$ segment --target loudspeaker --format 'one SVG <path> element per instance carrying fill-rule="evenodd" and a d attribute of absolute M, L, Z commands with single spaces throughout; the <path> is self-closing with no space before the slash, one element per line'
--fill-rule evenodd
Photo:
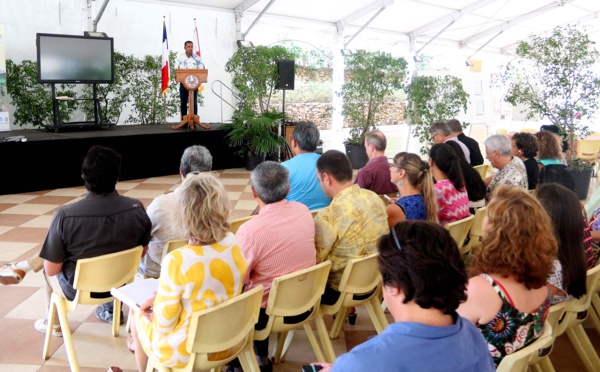
<path fill-rule="evenodd" d="M 295 60 L 281 60 L 277 62 L 279 81 L 275 89 L 286 90 L 294 90 L 295 72 Z"/>

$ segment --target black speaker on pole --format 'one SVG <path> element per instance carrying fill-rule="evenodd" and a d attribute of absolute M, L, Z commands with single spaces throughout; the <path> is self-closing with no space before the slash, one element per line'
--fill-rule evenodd
<path fill-rule="evenodd" d="M 294 90 L 295 72 L 295 60 L 281 60 L 277 62 L 279 81 L 275 89 L 286 90 Z"/>

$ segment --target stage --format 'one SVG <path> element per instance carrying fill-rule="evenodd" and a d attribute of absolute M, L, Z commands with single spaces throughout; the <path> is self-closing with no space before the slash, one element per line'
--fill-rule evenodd
<path fill-rule="evenodd" d="M 90 147 L 94 145 L 103 145 L 111 148 L 123 155 L 121 180 L 137 179 L 176 174 L 179 169 L 179 162 L 184 149 L 192 145 L 204 145 L 213 155 L 213 170 L 244 167 L 245 161 L 235 154 L 235 149 L 228 147 L 221 124 L 210 123 L 212 130 L 199 129 L 193 130 L 185 129 L 173 130 L 170 125 L 127 125 L 115 126 L 110 129 L 67 129 L 57 133 L 40 129 L 0 132 L 0 195 L 45 190 L 83 185 L 80 175 L 82 161 Z M 3 139 L 13 136 L 23 136 L 27 138 L 27 142 L 7 142 Z"/>

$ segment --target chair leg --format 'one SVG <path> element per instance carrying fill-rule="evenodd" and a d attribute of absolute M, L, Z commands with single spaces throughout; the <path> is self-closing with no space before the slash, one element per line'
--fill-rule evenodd
<path fill-rule="evenodd" d="M 252 348 L 252 343 L 250 342 L 248 347 L 242 352 L 238 355 L 238 359 L 241 365 L 244 372 L 260 372 L 260 368 L 256 359 L 254 352 Z"/>
<path fill-rule="evenodd" d="M 348 308 L 342 307 L 338 312 L 335 319 L 334 323 L 330 332 L 329 335 L 331 339 L 336 339 L 339 335 L 339 334 L 343 327 L 344 322 L 347 316 L 348 310 Z"/>
<path fill-rule="evenodd" d="M 70 367 L 72 372 L 79 372 L 79 366 L 75 351 L 71 332 L 70 327 L 68 322 L 66 304 L 66 299 L 58 297 L 54 292 L 52 296 L 56 296 L 56 302 L 57 312 L 61 329 L 63 335 L 64 345 L 67 352 Z"/>
<path fill-rule="evenodd" d="M 121 301 L 120 301 L 116 299 L 113 302 L 113 316 L 112 329 L 112 333 L 114 337 L 118 337 L 120 332 L 121 310 Z"/>
<path fill-rule="evenodd" d="M 322 314 L 318 313 L 315 318 L 315 322 L 316 324 L 319 337 L 325 356 L 325 360 L 330 363 L 334 362 L 336 358 L 331 341 L 329 337 L 328 332 L 325 325 Z"/>
<path fill-rule="evenodd" d="M 53 325 L 55 320 L 56 310 L 56 306 L 55 301 L 54 294 L 52 294 L 47 317 L 48 326 L 47 331 L 45 337 L 45 341 L 43 349 L 43 354 L 42 356 L 45 361 L 49 358 L 49 349 L 51 341 Z"/>
<path fill-rule="evenodd" d="M 543 358 L 534 366 L 538 368 L 539 368 L 539 372 L 556 372 L 553 366 L 549 357 L 550 356 L 547 356 Z M 538 372 L 537 369 L 536 372 Z"/>
<path fill-rule="evenodd" d="M 600 359 L 585 332 L 582 325 L 579 324 L 566 330 L 566 333 L 580 358 L 585 365 L 588 371 L 596 371 L 600 370 Z"/>
<path fill-rule="evenodd" d="M 304 322 L 304 328 L 310 343 L 315 353 L 316 359 L 318 361 L 324 361 L 325 359 L 323 352 L 322 352 L 318 342 L 311 327 L 310 322 L 306 322 L 305 324 Z M 285 353 L 283 356 L 283 360 L 285 360 Z"/>
<path fill-rule="evenodd" d="M 367 302 L 365 304 L 366 307 L 371 319 L 378 334 L 381 334 L 383 331 L 389 324 L 385 315 L 381 309 L 381 307 L 377 298 L 373 297 Z"/>
<path fill-rule="evenodd" d="M 283 352 L 287 352 L 287 347 L 289 347 L 289 344 L 287 344 L 288 335 L 292 334 L 289 343 L 293 338 L 294 331 L 292 329 L 291 331 L 279 332 L 277 336 L 277 341 L 273 350 L 272 358 L 274 363 L 279 363 Z"/>

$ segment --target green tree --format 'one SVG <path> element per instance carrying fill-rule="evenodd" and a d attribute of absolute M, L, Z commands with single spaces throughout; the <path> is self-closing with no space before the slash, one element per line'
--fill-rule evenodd
<path fill-rule="evenodd" d="M 501 76 L 502 82 L 508 86 L 508 92 L 504 99 L 513 105 L 522 104 L 529 107 L 525 110 L 527 119 L 534 117 L 538 113 L 560 128 L 566 134 L 572 151 L 574 150 L 573 143 L 578 136 L 586 136 L 589 130 L 587 126 L 581 122 L 581 118 L 592 118 L 598 108 L 600 92 L 600 78 L 593 68 L 597 63 L 600 53 L 595 46 L 595 42 L 590 39 L 585 29 L 572 25 L 554 28 L 550 36 L 535 36 L 528 40 L 520 42 L 517 47 L 515 60 L 509 63 Z M 570 161 L 575 157 L 571 152 Z"/>
<path fill-rule="evenodd" d="M 445 76 L 418 76 L 414 77 L 406 89 L 408 104 L 407 112 L 410 122 L 414 127 L 413 131 L 415 135 L 423 145 L 421 149 L 421 154 L 427 154 L 431 143 L 429 132 L 429 127 L 435 122 L 442 121 L 446 121 L 456 116 L 462 111 L 466 113 L 469 95 L 463 88 L 462 82 L 458 77 L 447 75 Z"/>
<path fill-rule="evenodd" d="M 368 52 L 360 50 L 345 61 L 349 79 L 342 87 L 342 113 L 348 121 L 351 127 L 350 132 L 350 137 L 345 143 L 359 146 L 363 145 L 366 132 L 376 124 L 376 118 L 385 100 L 398 90 L 403 89 L 405 83 L 407 62 L 403 57 L 396 58 L 385 52 Z"/>

